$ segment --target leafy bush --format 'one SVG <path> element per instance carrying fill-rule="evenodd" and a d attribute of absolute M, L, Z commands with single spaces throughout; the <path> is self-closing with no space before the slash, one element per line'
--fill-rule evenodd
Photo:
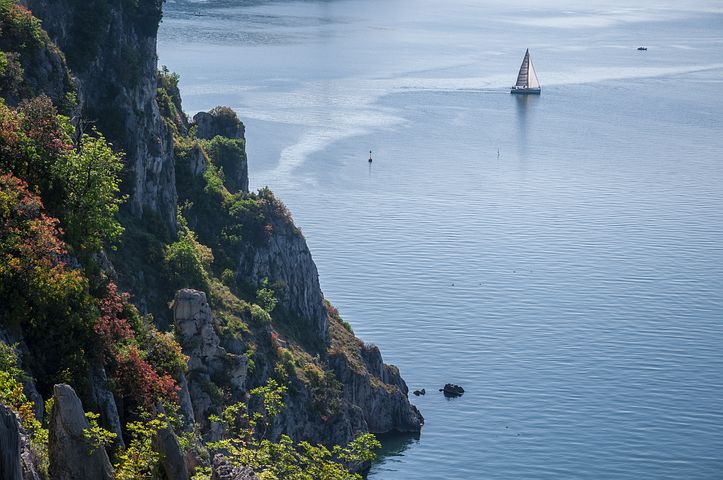
<path fill-rule="evenodd" d="M 111 445 L 117 436 L 116 434 L 105 429 L 98 424 L 99 414 L 92 412 L 86 412 L 85 414 L 90 426 L 82 431 L 84 439 L 88 445 L 88 454 L 91 455 L 97 450 Z"/>
<path fill-rule="evenodd" d="M 269 288 L 269 282 L 268 278 L 264 278 L 261 284 L 261 287 L 257 290 L 256 294 L 256 298 L 259 305 L 270 314 L 271 314 L 277 305 L 278 301 L 275 293 L 273 289 Z"/>
<path fill-rule="evenodd" d="M 212 139 L 203 143 L 205 149 L 212 161 L 220 170 L 223 174 L 224 185 L 230 192 L 234 193 L 248 190 L 248 178 L 245 148 L 245 140 L 241 139 L 233 139 L 220 136 L 217 136 Z"/>
<path fill-rule="evenodd" d="M 83 135 L 78 148 L 67 152 L 62 161 L 53 166 L 53 175 L 64 187 L 65 192 L 63 206 L 67 240 L 84 251 L 99 251 L 104 240 L 113 242 L 122 234 L 123 229 L 117 218 L 119 207 L 124 198 L 119 195 L 120 180 L 119 175 L 123 167 L 121 155 L 114 153 L 110 146 L 101 135 L 96 132 L 96 136 Z"/>
<path fill-rule="evenodd" d="M 127 423 L 126 428 L 130 434 L 130 442 L 127 448 L 118 453 L 118 460 L 115 466 L 115 480 L 153 480 L 159 477 L 161 455 L 153 449 L 153 439 L 158 432 L 167 426 L 166 416 L 147 418 L 137 421 Z"/>
<path fill-rule="evenodd" d="M 12 347 L 0 341 L 0 402 L 18 414 L 22 427 L 30 436 L 31 449 L 39 461 L 41 473 L 46 477 L 49 463 L 47 447 L 48 439 L 48 432 L 34 415 L 33 403 L 28 400 L 23 390 L 23 386 L 21 382 L 24 373 L 19 369 L 17 355 Z"/>
<path fill-rule="evenodd" d="M 210 449 L 224 452 L 233 464 L 251 466 L 261 478 L 276 480 L 289 479 L 362 480 L 362 475 L 350 473 L 376 457 L 373 451 L 381 446 L 372 434 L 362 434 L 345 447 L 335 446 L 330 449 L 322 445 L 313 445 L 308 442 L 295 443 L 286 435 L 281 435 L 278 441 L 272 441 L 267 437 L 273 421 L 284 409 L 283 397 L 286 393 L 286 387 L 272 379 L 265 385 L 252 390 L 251 395 L 259 398 L 262 405 L 261 411 L 249 415 L 248 407 L 241 402 L 225 408 L 220 417 L 214 419 L 224 425 L 227 436 L 220 441 L 209 444 Z"/>
<path fill-rule="evenodd" d="M 115 241 L 123 230 L 116 216 L 123 198 L 119 196 L 119 173 L 123 167 L 120 155 L 113 152 L 110 146 L 102 136 L 83 135 L 77 146 L 73 147 L 71 135 L 74 130 L 67 117 L 59 116 L 49 97 L 41 96 L 29 101 L 23 101 L 16 112 L 0 102 L 0 168 L 22 179 L 41 194 L 51 208 L 51 213 L 60 219 L 67 242 L 76 249 L 76 253 L 88 253 L 100 250 L 104 241 Z"/>
<path fill-rule="evenodd" d="M 252 320 L 255 324 L 260 326 L 262 325 L 266 325 L 270 324 L 272 320 L 270 314 L 266 310 L 259 306 L 254 303 L 251 307 L 251 316 Z"/>
<path fill-rule="evenodd" d="M 131 345 L 119 350 L 115 359 L 116 364 L 113 370 L 119 394 L 134 400 L 137 404 L 151 409 L 159 401 L 169 401 L 174 402 L 178 401 L 177 393 L 179 388 L 174 379 L 168 374 L 160 375 L 147 360 L 143 357 L 143 353 L 137 345 Z"/>
<path fill-rule="evenodd" d="M 11 326 L 22 325 L 28 344 L 41 354 L 30 356 L 32 369 L 41 380 L 41 386 L 47 387 L 60 381 L 70 381 L 60 373 L 66 369 L 77 374 L 78 379 L 84 377 L 82 351 L 92 343 L 96 312 L 93 300 L 88 291 L 88 283 L 79 270 L 69 270 L 63 260 L 67 252 L 65 244 L 59 237 L 58 220 L 43 214 L 40 198 L 29 191 L 27 183 L 9 174 L 0 175 L 0 304 L 3 312 L 2 321 Z"/>

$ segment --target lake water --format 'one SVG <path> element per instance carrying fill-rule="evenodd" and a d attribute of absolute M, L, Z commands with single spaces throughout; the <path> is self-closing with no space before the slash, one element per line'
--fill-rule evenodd
<path fill-rule="evenodd" d="M 504 2 L 463 0 L 194 1 L 168 1 L 159 42 L 160 62 L 180 73 L 185 109 L 191 113 L 225 103 L 237 110 L 246 125 L 252 187 L 268 185 L 289 205 L 318 263 L 323 291 L 365 341 L 379 345 L 387 362 L 397 364 L 412 389 L 426 387 L 427 396 L 411 398 L 427 419 L 420 438 L 386 438 L 384 454 L 369 476 L 374 480 L 460 478 L 511 479 L 723 479 L 723 5 L 718 1 L 600 2 Z M 512 97 L 508 92 L 528 46 L 544 89 L 540 97 Z M 446 382 L 460 383 L 468 393 L 450 401 L 436 391 Z"/>

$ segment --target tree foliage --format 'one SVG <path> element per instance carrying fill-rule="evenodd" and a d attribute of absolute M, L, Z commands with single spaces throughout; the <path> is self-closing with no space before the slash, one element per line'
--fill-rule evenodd
<path fill-rule="evenodd" d="M 119 207 L 124 198 L 119 195 L 120 172 L 123 167 L 122 156 L 114 152 L 103 136 L 96 132 L 92 135 L 83 134 L 74 146 L 72 137 L 74 129 L 67 117 L 58 114 L 50 99 L 44 95 L 24 102 L 15 110 L 8 107 L 0 100 L 0 171 L 9 172 L 25 181 L 32 190 L 41 195 L 49 207 L 51 214 L 60 220 L 65 240 L 79 253 L 91 253 L 100 250 L 105 242 L 115 242 L 123 230 L 117 218 Z"/>
<path fill-rule="evenodd" d="M 99 133 L 95 132 L 95 136 L 83 135 L 78 148 L 66 152 L 62 161 L 53 164 L 52 176 L 64 186 L 63 210 L 66 228 L 66 236 L 69 242 L 84 251 L 97 251 L 101 249 L 104 240 L 113 242 L 122 234 L 123 228 L 117 219 L 118 210 L 124 198 L 119 195 L 120 183 L 119 175 L 123 165 L 120 154 L 114 153 L 111 147 Z"/>
<path fill-rule="evenodd" d="M 223 410 L 221 416 L 212 419 L 224 426 L 228 436 L 220 441 L 209 444 L 210 449 L 224 452 L 232 463 L 251 467 L 261 479 L 269 480 L 361 480 L 362 476 L 352 472 L 375 458 L 374 450 L 381 446 L 372 433 L 361 435 L 344 447 L 340 446 L 327 447 L 323 445 L 314 445 L 308 442 L 295 442 L 287 435 L 281 435 L 276 441 L 272 441 L 268 435 L 274 420 L 284 409 L 283 398 L 287 389 L 271 378 L 266 385 L 252 390 L 251 395 L 259 397 L 262 405 L 261 411 L 250 414 L 245 403 L 236 403 Z"/>

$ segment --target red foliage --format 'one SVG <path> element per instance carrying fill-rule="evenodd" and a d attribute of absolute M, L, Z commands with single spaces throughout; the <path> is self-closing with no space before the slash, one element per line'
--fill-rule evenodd
<path fill-rule="evenodd" d="M 177 393 L 180 389 L 174 379 L 168 375 L 159 375 L 153 367 L 143 358 L 139 349 L 136 345 L 131 345 L 128 349 L 120 352 L 116 357 L 116 366 L 114 370 L 114 377 L 121 395 L 131 397 L 140 405 L 150 409 L 159 399 L 170 399 L 177 402 Z"/>
<path fill-rule="evenodd" d="M 107 295 L 100 300 L 100 313 L 93 330 L 100 336 L 104 351 L 104 355 L 110 355 L 114 350 L 117 343 L 123 340 L 131 339 L 134 335 L 131 327 L 127 320 L 123 316 L 125 303 L 129 300 L 127 294 L 118 294 L 116 285 L 112 282 L 110 282 L 107 289 Z"/>
<path fill-rule="evenodd" d="M 58 156 L 64 151 L 69 150 L 73 148 L 68 139 L 63 133 L 57 117 L 57 111 L 49 97 L 42 95 L 29 100 L 23 101 L 18 108 L 22 115 L 22 125 L 29 138 L 49 155 Z"/>
<path fill-rule="evenodd" d="M 115 381 L 120 394 L 131 398 L 138 404 L 148 408 L 154 405 L 158 400 L 166 400 L 177 401 L 177 393 L 179 388 L 176 382 L 171 376 L 166 374 L 162 375 L 145 359 L 136 341 L 133 329 L 125 316 L 126 308 L 130 297 L 125 293 L 118 293 L 116 284 L 109 282 L 106 295 L 100 300 L 100 315 L 97 320 L 94 329 L 101 339 L 104 358 L 109 364 L 111 373 Z"/>
<path fill-rule="evenodd" d="M 62 232 L 58 226 L 58 220 L 41 213 L 43 206 L 39 197 L 29 191 L 27 183 L 11 174 L 0 174 L 0 263 L 2 267 L 0 271 L 3 275 L 19 275 L 27 279 L 36 277 L 43 271 L 49 280 L 64 273 L 65 264 L 59 258 L 66 253 L 66 246 L 60 238 Z"/>

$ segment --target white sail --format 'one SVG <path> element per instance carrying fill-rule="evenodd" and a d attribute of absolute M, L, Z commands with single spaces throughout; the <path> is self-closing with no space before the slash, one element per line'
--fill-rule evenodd
<path fill-rule="evenodd" d="M 529 60 L 528 75 L 528 88 L 535 89 L 540 89 L 540 84 L 533 65 L 531 59 L 527 59 Z"/>
<path fill-rule="evenodd" d="M 528 88 L 529 69 L 530 61 L 529 56 L 529 52 L 527 50 L 520 68 L 515 86 L 518 88 Z"/>
<path fill-rule="evenodd" d="M 511 93 L 528 93 L 539 94 L 541 90 L 541 86 L 530 57 L 529 51 L 527 49 L 520 68 L 515 86 L 511 88 Z"/>

